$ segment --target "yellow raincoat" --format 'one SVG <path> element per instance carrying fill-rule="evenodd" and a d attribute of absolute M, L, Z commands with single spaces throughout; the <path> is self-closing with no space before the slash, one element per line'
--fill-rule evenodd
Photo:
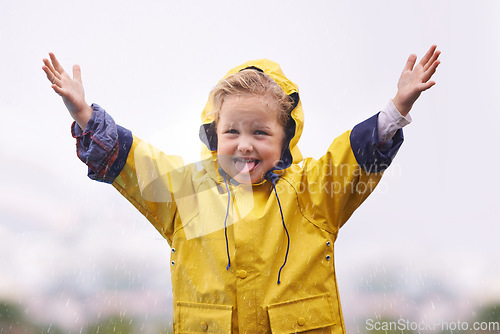
<path fill-rule="evenodd" d="M 377 115 L 335 139 L 324 156 L 317 160 L 309 158 L 303 160 L 297 146 L 303 124 L 303 113 L 296 85 L 286 78 L 277 64 L 267 60 L 259 60 L 246 63 L 230 71 L 226 76 L 249 67 L 260 69 L 273 78 L 288 95 L 295 97 L 296 103 L 291 115 L 294 121 L 290 133 L 287 163 L 274 172 L 275 188 L 269 178 L 256 185 L 247 186 L 223 179 L 217 163 L 217 152 L 208 148 L 203 153 L 203 162 L 184 166 L 180 158 L 166 155 L 134 136 L 125 165 L 112 185 L 124 196 L 155 226 L 172 248 L 171 259 L 174 329 L 176 333 L 345 333 L 333 259 L 334 245 L 339 229 L 375 187 L 402 141 L 401 135 L 384 154 L 379 151 L 376 136 Z M 210 102 L 201 115 L 206 130 L 213 121 Z M 201 135 L 205 142 L 215 141 L 202 130 Z"/>

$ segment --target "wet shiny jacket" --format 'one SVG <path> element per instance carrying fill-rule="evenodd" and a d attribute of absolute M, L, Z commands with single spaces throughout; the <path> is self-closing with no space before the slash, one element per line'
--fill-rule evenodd
<path fill-rule="evenodd" d="M 200 137 L 206 145 L 200 162 L 184 166 L 180 158 L 166 155 L 126 131 L 119 130 L 119 146 L 122 163 L 115 166 L 117 177 L 112 180 L 113 186 L 135 206 L 154 226 L 168 242 L 172 249 L 170 261 L 173 292 L 174 329 L 176 333 L 340 333 L 345 333 L 334 265 L 334 244 L 340 228 L 377 185 L 385 168 L 389 165 L 402 141 L 401 130 L 397 133 L 389 147 L 377 141 L 377 114 L 335 139 L 325 154 L 320 159 L 302 158 L 297 146 L 303 128 L 303 113 L 297 86 L 286 78 L 277 64 L 267 60 L 259 60 L 246 63 L 230 71 L 227 75 L 250 67 L 263 71 L 272 77 L 295 102 L 288 128 L 288 147 L 282 158 L 283 162 L 260 184 L 245 186 L 229 180 L 225 181 L 217 163 L 216 141 L 210 102 L 203 111 Z"/>

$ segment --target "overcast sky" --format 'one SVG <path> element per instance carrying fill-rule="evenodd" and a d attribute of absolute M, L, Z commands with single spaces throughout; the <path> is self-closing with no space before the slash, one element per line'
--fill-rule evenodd
<path fill-rule="evenodd" d="M 405 130 L 406 141 L 376 192 L 360 207 L 340 233 L 336 246 L 336 265 L 344 308 L 352 309 L 357 284 L 364 276 L 393 268 L 405 268 L 406 272 L 435 277 L 449 290 L 477 304 L 500 299 L 499 200 L 498 188 L 500 99 L 500 1 L 493 1 L 228 1 L 145 1 L 137 2 L 48 0 L 44 1 L 0 0 L 0 112 L 2 116 L 0 139 L 0 297 L 26 303 L 36 303 L 38 297 L 67 285 L 72 289 L 93 289 L 96 283 L 107 287 L 108 278 L 147 272 L 139 281 L 151 290 L 169 291 L 169 248 L 147 221 L 111 187 L 88 180 L 85 167 L 76 157 L 74 140 L 70 134 L 71 119 L 61 100 L 52 90 L 40 66 L 50 50 L 56 54 L 67 71 L 76 63 L 81 65 L 87 101 L 99 103 L 121 124 L 168 153 L 182 155 L 187 162 L 198 160 L 200 145 L 197 135 L 201 111 L 213 86 L 231 68 L 250 59 L 267 58 L 278 62 L 289 78 L 299 85 L 305 116 L 305 128 L 299 146 L 304 156 L 320 157 L 335 137 L 381 109 L 395 95 L 397 80 L 409 54 L 416 53 L 419 58 L 435 43 L 442 52 L 441 64 L 435 76 L 436 86 L 422 95 L 411 112 L 414 121 Z"/>

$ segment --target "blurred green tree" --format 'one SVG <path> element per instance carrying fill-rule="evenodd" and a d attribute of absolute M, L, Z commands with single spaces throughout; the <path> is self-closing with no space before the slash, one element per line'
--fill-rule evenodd
<path fill-rule="evenodd" d="M 19 306 L 7 301 L 0 301 L 0 333 L 5 334 L 62 334 L 63 332 L 59 327 L 52 325 L 54 324 L 44 325 L 36 324 L 29 320 Z"/>
<path fill-rule="evenodd" d="M 139 320 L 133 318 L 120 315 L 114 315 L 103 319 L 86 327 L 82 332 L 86 334 L 132 334 L 145 332 Z M 167 323 L 148 323 L 148 332 L 152 332 L 160 334 L 169 334 L 173 333 L 171 326 Z"/>
<path fill-rule="evenodd" d="M 479 329 L 481 334 L 491 334 L 496 333 L 494 334 L 500 333 L 500 304 L 494 304 L 486 306 L 479 309 L 476 313 L 476 315 L 472 320 L 480 327 Z M 478 331 L 471 330 L 470 333 L 474 333 Z"/>
<path fill-rule="evenodd" d="M 90 325 L 85 329 L 83 333 L 90 334 L 133 334 L 133 319 L 126 317 L 118 315 L 114 315 L 107 318 L 102 319 L 96 323 Z"/>

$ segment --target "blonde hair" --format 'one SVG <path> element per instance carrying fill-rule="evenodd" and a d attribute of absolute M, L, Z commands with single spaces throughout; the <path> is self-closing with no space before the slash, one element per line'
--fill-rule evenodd
<path fill-rule="evenodd" d="M 214 106 L 212 112 L 214 115 L 215 122 L 217 125 L 220 110 L 225 99 L 230 96 L 247 95 L 255 95 L 269 98 L 270 103 L 275 103 L 278 109 L 278 118 L 281 125 L 285 127 L 290 116 L 290 112 L 293 106 L 293 101 L 273 79 L 266 74 L 257 69 L 249 68 L 233 74 L 224 79 L 211 91 L 210 96 Z"/>

